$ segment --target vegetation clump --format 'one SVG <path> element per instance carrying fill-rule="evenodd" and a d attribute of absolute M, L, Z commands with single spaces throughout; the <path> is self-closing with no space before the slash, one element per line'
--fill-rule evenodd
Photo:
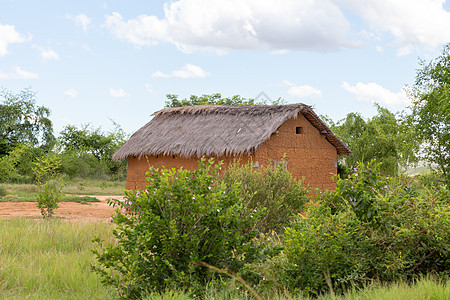
<path fill-rule="evenodd" d="M 229 166 L 224 172 L 220 179 L 226 184 L 227 189 L 233 189 L 238 181 L 241 187 L 241 196 L 246 205 L 246 210 L 250 213 L 253 211 L 262 211 L 261 218 L 257 224 L 257 228 L 260 232 L 267 233 L 274 231 L 281 234 L 294 216 L 303 211 L 303 207 L 309 200 L 307 197 L 309 190 L 302 186 L 303 181 L 294 179 L 286 167 L 287 162 L 283 159 L 275 166 L 270 166 L 262 167 L 256 172 L 250 163 L 243 166 L 236 162 Z"/>
<path fill-rule="evenodd" d="M 345 180 L 338 178 L 336 191 L 319 195 L 314 205 L 309 205 L 304 215 L 297 216 L 283 237 L 284 251 L 270 262 L 266 270 L 274 280 L 290 291 L 305 291 L 313 295 L 338 292 L 342 293 L 355 286 L 363 286 L 373 281 L 389 282 L 401 279 L 410 280 L 420 274 L 434 273 L 439 274 L 444 278 L 448 278 L 448 246 L 450 227 L 448 221 L 449 213 L 448 198 L 442 199 L 438 191 L 427 195 L 420 194 L 415 187 L 399 184 L 395 180 L 380 175 L 379 164 L 373 161 L 367 164 L 360 164 L 351 176 Z"/>
<path fill-rule="evenodd" d="M 37 201 L 37 206 L 40 210 L 43 218 L 50 218 L 54 215 L 54 210 L 58 208 L 58 204 L 63 196 L 63 190 L 64 185 L 61 179 L 57 178 L 56 175 L 60 165 L 60 162 L 57 156 L 53 155 L 54 156 L 46 156 L 38 158 L 32 169 L 34 173 L 38 187 L 36 199 Z"/>
<path fill-rule="evenodd" d="M 136 194 L 128 190 L 125 202 L 112 200 L 112 205 L 117 206 L 116 215 L 111 218 L 116 226 L 114 233 L 119 242 L 117 246 L 109 245 L 94 251 L 98 263 L 94 269 L 102 275 L 105 283 L 115 286 L 123 298 L 138 298 L 145 292 L 162 292 L 169 288 L 177 288 L 198 294 L 203 292 L 206 286 L 214 277 L 205 264 L 237 272 L 246 264 L 253 261 L 256 250 L 251 244 L 256 235 L 255 225 L 260 217 L 258 212 L 247 214 L 245 204 L 241 197 L 241 187 L 237 181 L 231 188 L 220 182 L 218 173 L 219 165 L 203 159 L 199 162 L 199 169 L 194 171 L 181 169 L 151 168 L 148 174 L 148 188 Z"/>

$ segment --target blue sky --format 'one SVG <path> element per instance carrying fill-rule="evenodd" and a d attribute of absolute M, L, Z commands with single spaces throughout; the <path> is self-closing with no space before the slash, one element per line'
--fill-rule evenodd
<path fill-rule="evenodd" d="M 429 60 L 439 55 L 443 45 L 450 41 L 450 5 L 443 0 L 319 0 L 315 1 L 283 0 L 262 0 L 94 1 L 28 1 L 0 0 L 0 87 L 17 92 L 28 87 L 37 93 L 37 103 L 51 109 L 56 132 L 69 124 L 78 126 L 89 123 L 106 131 L 113 127 L 110 118 L 120 124 L 127 133 L 132 133 L 150 120 L 150 115 L 163 107 L 167 94 L 178 94 L 180 98 L 218 92 L 227 97 L 237 94 L 247 98 L 254 98 L 263 92 L 271 99 L 283 98 L 289 103 L 304 103 L 313 106 L 317 113 L 327 115 L 336 121 L 343 118 L 350 112 L 359 112 L 367 118 L 375 113 L 374 101 L 396 112 L 408 106 L 410 100 L 405 95 L 404 86 L 413 84 L 419 58 Z"/>

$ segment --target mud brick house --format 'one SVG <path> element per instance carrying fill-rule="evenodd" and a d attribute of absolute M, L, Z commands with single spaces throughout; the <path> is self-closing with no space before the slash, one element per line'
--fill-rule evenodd
<path fill-rule="evenodd" d="M 128 160 L 126 189 L 145 189 L 146 183 L 145 174 L 149 168 L 149 164 L 157 168 L 163 166 L 190 169 L 196 168 L 198 159 L 203 156 L 215 158 L 224 162 L 222 169 L 237 159 L 242 163 L 252 163 L 253 167 L 274 166 L 284 157 L 287 162 L 287 167 L 297 179 L 304 178 L 304 183 L 313 188 L 334 189 L 335 185 L 331 178 L 337 171 L 337 155 L 350 155 L 352 152 L 331 131 L 309 106 L 302 104 L 292 104 L 288 105 L 251 105 L 239 106 L 205 105 L 163 109 L 154 113 L 154 118 L 133 134 L 130 138 L 113 156 L 114 160 Z"/>

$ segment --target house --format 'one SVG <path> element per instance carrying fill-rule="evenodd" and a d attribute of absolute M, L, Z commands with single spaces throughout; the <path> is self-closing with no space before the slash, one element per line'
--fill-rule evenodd
<path fill-rule="evenodd" d="M 162 109 L 154 113 L 154 118 L 133 134 L 130 138 L 113 156 L 114 160 L 128 160 L 126 189 L 145 189 L 146 183 L 145 174 L 149 168 L 149 164 L 157 168 L 164 166 L 189 169 L 195 169 L 200 156 L 213 157 L 223 161 L 225 167 L 237 159 L 242 163 L 252 163 L 254 168 L 270 165 L 276 165 L 284 156 L 287 163 L 287 167 L 297 179 L 304 178 L 304 183 L 312 188 L 327 189 L 335 189 L 335 184 L 331 178 L 337 171 L 337 155 L 351 155 L 350 149 L 340 141 L 314 112 L 311 107 L 304 104 L 292 104 L 288 105 L 247 105 L 239 106 L 205 105 Z"/>

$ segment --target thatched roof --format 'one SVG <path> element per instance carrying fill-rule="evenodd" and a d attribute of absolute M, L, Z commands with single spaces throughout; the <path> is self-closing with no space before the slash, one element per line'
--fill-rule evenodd
<path fill-rule="evenodd" d="M 165 109 L 155 112 L 153 119 L 133 134 L 130 138 L 113 156 L 113 160 L 121 160 L 131 157 L 140 157 L 148 155 L 176 155 L 187 157 L 216 156 L 248 154 L 252 153 L 264 142 L 284 123 L 291 118 L 295 118 L 301 113 L 316 128 L 323 134 L 330 143 L 336 147 L 338 155 L 347 155 L 352 153 L 331 131 L 325 124 L 313 111 L 310 106 L 302 104 L 292 104 L 288 105 L 245 105 L 239 106 L 207 105 L 191 106 Z"/>

